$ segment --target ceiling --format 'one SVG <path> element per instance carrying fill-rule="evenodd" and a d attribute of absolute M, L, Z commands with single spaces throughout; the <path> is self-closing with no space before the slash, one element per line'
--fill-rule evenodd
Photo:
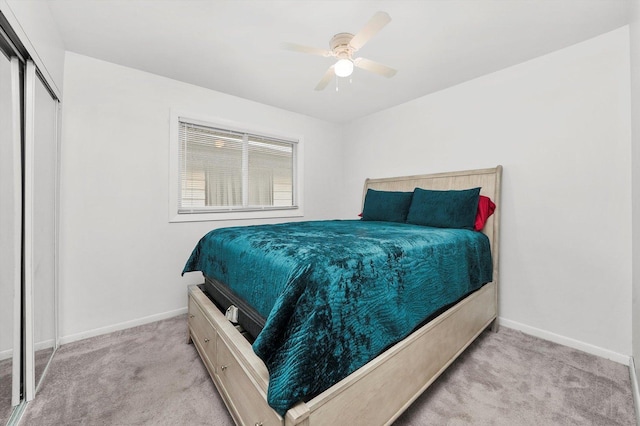
<path fill-rule="evenodd" d="M 49 5 L 67 50 L 329 121 L 343 123 L 574 44 L 628 24 L 632 0 L 432 0 L 352 1 L 190 0 L 49 0 Z M 283 50 L 282 43 L 289 42 L 327 49 L 330 37 L 339 32 L 357 33 L 377 11 L 386 11 L 393 20 L 355 54 L 397 68 L 397 74 L 389 79 L 359 69 L 355 70 L 350 83 L 344 78 L 332 83 L 323 91 L 313 90 L 334 59 Z"/>

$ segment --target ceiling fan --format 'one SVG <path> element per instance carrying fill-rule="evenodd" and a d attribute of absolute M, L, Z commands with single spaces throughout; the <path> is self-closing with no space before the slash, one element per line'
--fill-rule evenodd
<path fill-rule="evenodd" d="M 285 43 L 284 47 L 289 50 L 302 53 L 306 53 L 318 55 L 326 57 L 334 57 L 339 60 L 328 69 L 320 81 L 314 89 L 319 91 L 323 90 L 334 76 L 343 77 L 349 76 L 353 71 L 354 66 L 358 68 L 384 76 L 388 78 L 392 77 L 396 74 L 396 70 L 380 63 L 361 57 L 353 58 L 353 54 L 363 47 L 366 43 L 386 25 L 392 20 L 386 12 L 378 11 L 373 16 L 361 30 L 355 35 L 348 33 L 340 33 L 333 36 L 329 41 L 330 50 L 311 47 L 290 43 Z"/>

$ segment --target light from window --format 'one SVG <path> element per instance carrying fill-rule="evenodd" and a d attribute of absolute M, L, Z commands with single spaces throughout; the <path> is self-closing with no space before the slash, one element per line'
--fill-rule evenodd
<path fill-rule="evenodd" d="M 179 175 L 180 179 L 178 205 L 178 213 L 193 213 L 240 210 L 269 210 L 295 207 L 294 185 L 296 142 L 277 139 L 269 137 L 205 126 L 179 119 Z"/>

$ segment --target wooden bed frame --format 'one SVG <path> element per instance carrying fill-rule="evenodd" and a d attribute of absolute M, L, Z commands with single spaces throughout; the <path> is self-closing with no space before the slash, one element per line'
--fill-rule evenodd
<path fill-rule="evenodd" d="M 498 306 L 500 196 L 502 166 L 496 168 L 382 179 L 366 179 L 364 193 L 370 188 L 380 190 L 411 191 L 416 187 L 441 190 L 481 187 L 481 194 L 489 197 L 498 205 L 482 231 L 489 237 L 493 256 L 493 281 L 459 302 L 344 379 L 307 402 L 298 403 L 287 412 L 284 418 L 277 414 L 267 403 L 266 397 L 269 378 L 267 368 L 253 351 L 251 345 L 197 286 L 189 286 L 189 342 L 193 342 L 235 422 L 240 425 L 264 426 L 271 425 L 293 425 L 390 424 L 448 367 L 485 328 L 492 324 L 495 330 Z"/>

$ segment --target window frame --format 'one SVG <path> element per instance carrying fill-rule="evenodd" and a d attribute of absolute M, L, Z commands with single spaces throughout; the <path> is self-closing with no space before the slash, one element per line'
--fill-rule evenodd
<path fill-rule="evenodd" d="M 169 195 L 169 222 L 187 222 L 233 220 L 300 217 L 304 215 L 302 203 L 303 185 L 303 138 L 298 135 L 248 124 L 215 117 L 210 117 L 183 111 L 172 109 L 170 116 Z M 292 142 L 294 147 L 293 157 L 293 206 L 279 206 L 259 208 L 253 207 L 228 209 L 218 208 L 208 211 L 180 211 L 179 202 L 181 183 L 179 169 L 179 159 L 180 141 L 179 136 L 180 122 L 185 122 L 203 126 L 277 139 Z"/>

